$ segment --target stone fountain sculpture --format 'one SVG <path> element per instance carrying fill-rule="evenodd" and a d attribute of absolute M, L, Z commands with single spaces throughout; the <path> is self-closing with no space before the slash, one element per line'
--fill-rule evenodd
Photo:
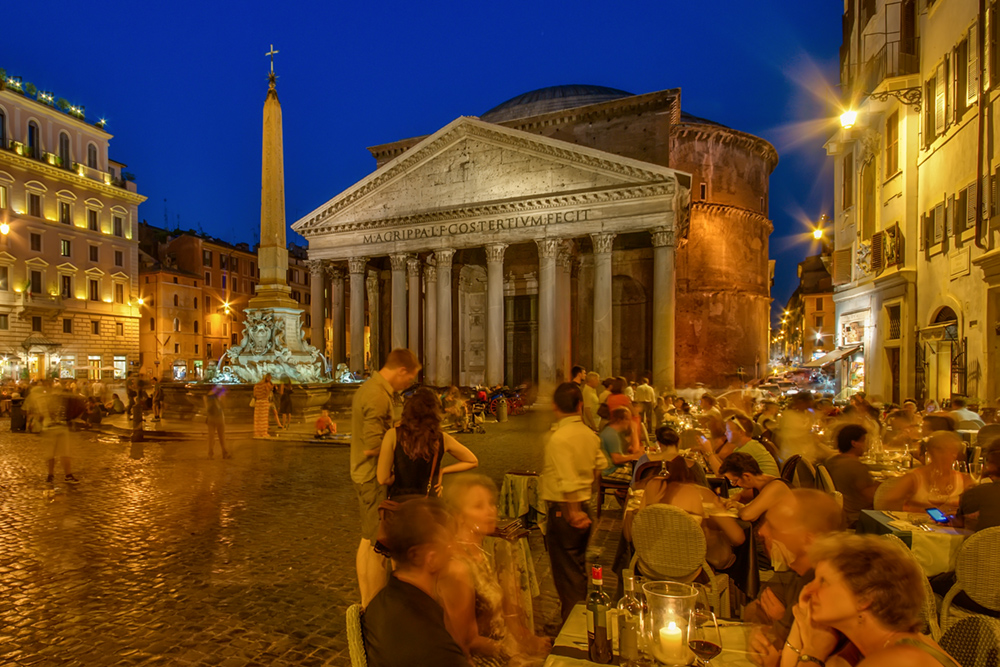
<path fill-rule="evenodd" d="M 242 340 L 223 355 L 213 382 L 256 384 L 268 373 L 276 383 L 288 379 L 296 383 L 323 383 L 332 381 L 327 372 L 325 359 L 319 351 L 305 341 L 301 324 L 303 312 L 298 303 L 290 297 L 291 290 L 286 281 L 288 265 L 284 203 L 282 125 L 281 109 L 276 90 L 272 47 L 269 87 L 264 107 L 262 165 L 261 214 L 261 242 L 257 253 L 261 281 L 244 311 L 246 320 Z"/>

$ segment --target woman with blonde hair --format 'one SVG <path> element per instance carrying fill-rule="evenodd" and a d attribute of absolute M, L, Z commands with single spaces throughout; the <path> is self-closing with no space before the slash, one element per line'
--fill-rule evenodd
<path fill-rule="evenodd" d="M 527 627 L 526 618 L 519 603 L 517 578 L 510 561 L 498 562 L 484 547 L 484 538 L 495 530 L 497 520 L 496 487 L 491 479 L 483 475 L 469 474 L 458 476 L 448 484 L 444 497 L 457 522 L 456 541 L 452 559 L 438 578 L 437 590 L 445 610 L 446 625 L 458 644 L 469 655 L 474 665 L 541 664 L 552 646 L 548 640 L 536 636 Z"/>
<path fill-rule="evenodd" d="M 270 438 L 268 430 L 269 425 L 270 401 L 274 386 L 271 381 L 271 376 L 268 372 L 262 378 L 253 388 L 254 422 L 254 438 Z"/>
<path fill-rule="evenodd" d="M 928 438 L 925 446 L 928 463 L 908 473 L 886 494 L 885 507 L 891 510 L 902 510 L 910 512 L 922 512 L 929 508 L 938 508 L 947 514 L 952 514 L 957 510 L 960 498 L 965 489 L 974 485 L 968 474 L 953 470 L 953 466 L 964 446 L 960 436 L 952 431 L 936 431 Z"/>
<path fill-rule="evenodd" d="M 843 534 L 835 534 L 816 541 L 810 552 L 810 560 L 814 564 L 815 579 L 804 587 L 794 610 L 795 620 L 781 654 L 781 667 L 815 664 L 836 667 L 855 665 L 862 667 L 958 667 L 958 663 L 929 637 L 920 633 L 922 623 L 919 615 L 924 601 L 923 573 L 912 556 L 902 552 L 900 547 L 880 537 Z M 843 637 L 850 643 L 838 652 Z"/>

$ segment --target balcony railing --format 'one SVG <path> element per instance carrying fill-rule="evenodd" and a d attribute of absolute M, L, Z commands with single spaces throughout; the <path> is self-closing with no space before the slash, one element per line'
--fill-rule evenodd
<path fill-rule="evenodd" d="M 864 66 L 862 77 L 863 92 L 867 94 L 875 90 L 885 79 L 919 73 L 918 40 L 915 38 L 887 42 Z"/>
<path fill-rule="evenodd" d="M 65 307 L 62 296 L 56 295 L 50 295 L 26 291 L 21 293 L 21 306 L 22 310 L 21 315 L 25 317 L 33 315 L 45 315 L 53 317 L 63 311 Z"/>

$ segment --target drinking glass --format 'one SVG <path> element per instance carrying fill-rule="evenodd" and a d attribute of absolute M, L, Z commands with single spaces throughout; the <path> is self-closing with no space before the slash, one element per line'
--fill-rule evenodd
<path fill-rule="evenodd" d="M 968 472 L 976 484 L 979 485 L 982 475 L 982 468 L 983 466 L 982 461 L 977 459 L 968 464 Z"/>
<path fill-rule="evenodd" d="M 964 461 L 955 461 L 952 465 L 953 470 L 957 471 L 961 473 L 969 473 L 968 464 Z"/>
<path fill-rule="evenodd" d="M 717 620 L 713 612 L 708 608 L 700 608 L 696 606 L 691 615 L 691 621 L 689 625 L 689 637 L 688 646 L 704 665 L 709 665 L 711 660 L 719 655 L 722 649 L 721 635 L 719 629 Z"/>

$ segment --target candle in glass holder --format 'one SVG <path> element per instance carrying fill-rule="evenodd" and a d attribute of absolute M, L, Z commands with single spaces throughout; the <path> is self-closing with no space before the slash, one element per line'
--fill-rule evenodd
<path fill-rule="evenodd" d="M 685 664 L 687 657 L 687 650 L 683 638 L 683 634 L 682 630 L 675 621 L 670 621 L 667 627 L 660 628 L 659 633 L 658 640 L 654 648 L 654 656 L 661 662 L 667 664 Z"/>

